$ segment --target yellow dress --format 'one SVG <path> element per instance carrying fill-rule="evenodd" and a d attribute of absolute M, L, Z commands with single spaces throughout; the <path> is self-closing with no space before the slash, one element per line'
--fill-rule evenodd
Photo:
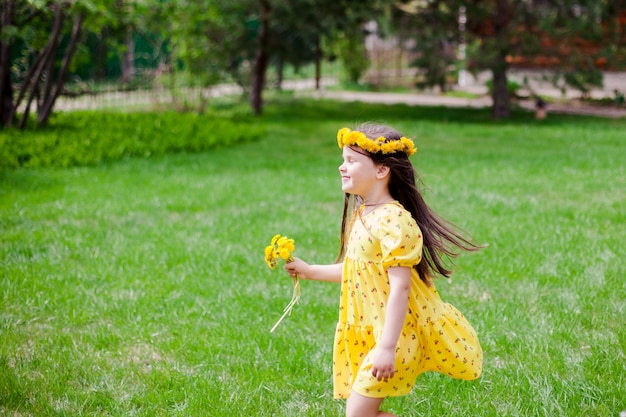
<path fill-rule="evenodd" d="M 379 398 L 402 395 L 410 392 L 419 374 L 426 371 L 435 371 L 460 379 L 470 380 L 478 378 L 482 371 L 482 351 L 475 331 L 465 317 L 452 305 L 442 302 L 434 286 L 427 286 L 419 277 L 413 266 L 420 262 L 422 255 L 422 233 L 411 215 L 396 201 L 378 207 L 366 215 L 354 215 L 351 226 L 343 268 L 339 319 L 336 330 L 333 354 L 334 398 L 347 398 L 353 390 L 364 396 Z M 371 375 L 372 351 L 382 334 L 387 300 L 390 289 L 386 269 L 396 266 L 412 267 L 412 276 L 407 316 L 396 349 L 396 374 L 387 381 L 379 381 Z"/>

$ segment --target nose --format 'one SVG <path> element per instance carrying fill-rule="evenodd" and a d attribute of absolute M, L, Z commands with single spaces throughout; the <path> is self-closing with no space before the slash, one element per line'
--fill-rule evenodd
<path fill-rule="evenodd" d="M 341 173 L 345 172 L 344 163 L 342 163 L 338 168 L 339 172 Z"/>

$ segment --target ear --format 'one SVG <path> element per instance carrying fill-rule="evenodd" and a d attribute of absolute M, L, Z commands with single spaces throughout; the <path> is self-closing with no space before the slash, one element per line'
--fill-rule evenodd
<path fill-rule="evenodd" d="M 390 172 L 390 168 L 388 166 L 382 165 L 378 165 L 376 174 L 378 179 L 383 179 L 388 176 Z"/>

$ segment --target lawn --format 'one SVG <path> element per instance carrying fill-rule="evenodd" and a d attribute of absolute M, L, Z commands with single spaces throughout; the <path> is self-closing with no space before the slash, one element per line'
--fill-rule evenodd
<path fill-rule="evenodd" d="M 84 167 L 4 170 L 0 174 L 0 416 L 341 416 L 344 404 L 331 398 L 331 350 L 338 305 L 337 285 L 303 281 L 301 301 L 273 334 L 269 331 L 291 298 L 291 279 L 280 270 L 269 270 L 263 260 L 263 248 L 277 232 L 296 239 L 296 255 L 315 263 L 331 263 L 336 255 L 343 198 L 337 168 L 341 159 L 335 137 L 338 128 L 367 120 L 387 122 L 415 140 L 420 151 L 412 158 L 426 187 L 425 198 L 441 214 L 467 230 L 488 248 L 459 258 L 452 282 L 436 281 L 442 297 L 460 309 L 478 330 L 485 353 L 485 372 L 478 381 L 464 382 L 433 374 L 421 375 L 411 395 L 386 401 L 385 408 L 401 416 L 618 416 L 626 407 L 626 270 L 624 242 L 626 231 L 626 121 L 551 115 L 540 123 L 524 112 L 507 122 L 491 122 L 486 110 L 452 109 L 320 102 L 285 98 L 269 103 L 264 116 L 254 122 L 266 129 L 262 139 L 201 153 L 135 158 Z"/>

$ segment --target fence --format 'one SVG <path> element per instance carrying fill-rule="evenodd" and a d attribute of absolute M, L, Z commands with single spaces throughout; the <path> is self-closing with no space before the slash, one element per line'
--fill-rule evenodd
<path fill-rule="evenodd" d="M 94 109 L 112 108 L 119 109 L 152 109 L 184 106 L 200 99 L 209 100 L 221 96 L 243 95 L 244 91 L 234 83 L 226 83 L 204 88 L 179 82 L 177 87 L 171 88 L 170 76 L 162 68 L 141 68 L 136 73 L 131 85 L 117 83 L 113 81 L 84 83 L 79 80 L 69 80 L 67 87 L 73 94 L 61 96 L 57 102 L 56 110 Z M 360 81 L 372 89 L 380 91 L 398 90 L 424 94 L 438 94 L 437 90 L 417 91 L 414 85 L 419 72 L 410 65 L 415 56 L 410 40 L 385 39 L 369 38 L 366 43 L 371 65 Z M 580 92 L 569 89 L 564 92 L 550 83 L 551 73 L 545 70 L 511 69 L 509 73 L 509 79 L 521 85 L 527 84 L 531 91 L 546 96 L 565 98 L 576 98 L 580 96 Z M 315 89 L 313 65 L 301 69 L 297 74 L 292 68 L 286 68 L 281 87 L 285 90 L 311 90 Z M 596 99 L 613 98 L 617 93 L 626 93 L 626 72 L 604 72 L 604 87 L 591 90 L 589 96 Z M 322 87 L 329 88 L 336 87 L 345 78 L 340 63 L 324 61 L 322 65 Z M 455 89 L 474 94 L 488 94 L 487 83 L 490 78 L 489 72 L 484 71 L 467 77 L 465 86 L 454 86 Z M 278 87 L 278 75 L 272 66 L 268 72 L 266 87 L 269 91 Z"/>

